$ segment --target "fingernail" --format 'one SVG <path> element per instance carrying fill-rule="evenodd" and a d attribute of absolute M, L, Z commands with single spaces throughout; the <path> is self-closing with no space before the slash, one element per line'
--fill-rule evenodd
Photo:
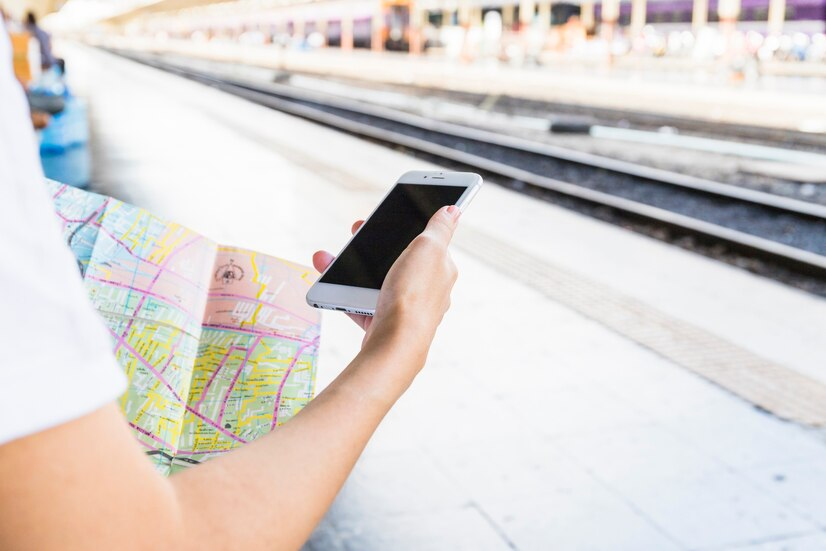
<path fill-rule="evenodd" d="M 461 214 L 461 210 L 456 205 L 452 205 L 448 207 L 447 211 L 453 220 L 457 220 Z"/>

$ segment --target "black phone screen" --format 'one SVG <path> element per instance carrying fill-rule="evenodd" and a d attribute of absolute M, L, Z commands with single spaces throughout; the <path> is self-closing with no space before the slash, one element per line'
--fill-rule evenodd
<path fill-rule="evenodd" d="M 389 269 L 413 239 L 423 231 L 432 215 L 442 207 L 455 204 L 467 188 L 463 186 L 429 185 L 398 183 L 319 281 L 325 283 L 376 289 L 380 289 Z"/>

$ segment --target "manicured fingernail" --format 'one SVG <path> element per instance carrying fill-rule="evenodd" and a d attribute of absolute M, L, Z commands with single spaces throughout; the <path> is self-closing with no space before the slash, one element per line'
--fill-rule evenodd
<path fill-rule="evenodd" d="M 447 210 L 450 215 L 454 220 L 458 219 L 461 213 L 461 210 L 455 205 L 450 205 Z"/>

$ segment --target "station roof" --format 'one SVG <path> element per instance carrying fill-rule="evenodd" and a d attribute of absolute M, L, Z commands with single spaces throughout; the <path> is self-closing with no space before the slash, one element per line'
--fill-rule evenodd
<path fill-rule="evenodd" d="M 0 6 L 15 17 L 20 18 L 28 11 L 34 12 L 38 17 L 42 17 L 59 9 L 63 4 L 65 0 L 0 0 Z"/>
<path fill-rule="evenodd" d="M 154 13 L 169 12 L 189 8 L 218 4 L 236 5 L 240 9 L 275 7 L 310 3 L 315 0 L 152 0 L 148 3 L 138 6 L 107 18 L 101 22 L 118 25 L 123 24 L 137 17 Z"/>
<path fill-rule="evenodd" d="M 157 12 L 172 11 L 187 8 L 223 2 L 227 0 L 157 0 L 125 11 L 117 15 L 108 18 L 103 21 L 107 23 L 118 24 L 124 23 L 133 18 L 139 16 Z"/>

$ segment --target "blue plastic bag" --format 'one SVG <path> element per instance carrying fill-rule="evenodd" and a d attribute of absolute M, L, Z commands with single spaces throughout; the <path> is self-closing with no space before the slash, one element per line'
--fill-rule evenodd
<path fill-rule="evenodd" d="M 42 165 L 46 177 L 77 187 L 84 187 L 89 184 L 91 173 L 91 165 L 88 146 L 89 136 L 89 130 L 86 104 L 81 100 L 67 93 L 67 101 L 63 111 L 53 116 L 49 124 L 40 134 L 40 153 Z"/>

